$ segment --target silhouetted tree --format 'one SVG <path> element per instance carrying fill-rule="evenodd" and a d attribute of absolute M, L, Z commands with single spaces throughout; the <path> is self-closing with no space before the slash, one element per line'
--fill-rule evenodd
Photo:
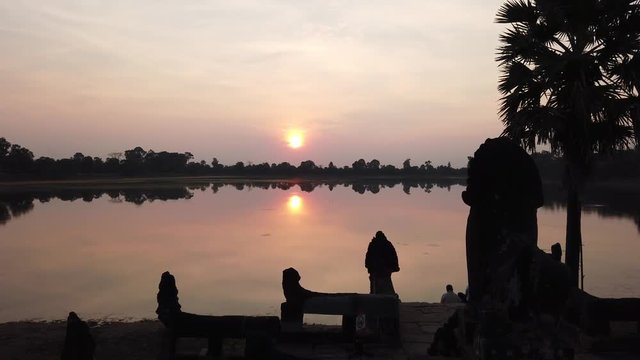
<path fill-rule="evenodd" d="M 124 151 L 124 155 L 123 170 L 126 175 L 131 175 L 142 172 L 146 153 L 144 149 L 138 146 L 136 148 Z"/>
<path fill-rule="evenodd" d="M 11 143 L 7 141 L 3 136 L 1 139 L 0 137 L 0 158 L 5 157 L 8 153 L 11 146 Z"/>
<path fill-rule="evenodd" d="M 9 149 L 8 154 L 4 158 L 3 162 L 3 166 L 6 170 L 14 172 L 29 172 L 33 163 L 34 154 L 31 151 L 16 144 L 12 144 Z"/>
<path fill-rule="evenodd" d="M 110 157 L 105 161 L 104 168 L 105 166 L 105 171 L 111 173 L 115 173 L 119 171 L 120 164 L 120 160 L 116 157 Z"/>
<path fill-rule="evenodd" d="M 367 167 L 366 161 L 363 159 L 359 159 L 352 164 L 352 170 L 355 172 L 360 172 L 366 169 Z"/>
<path fill-rule="evenodd" d="M 616 153 L 615 156 L 599 157 L 594 163 L 592 176 L 598 179 L 625 178 L 640 179 L 640 151 L 631 151 L 621 151 Z"/>
<path fill-rule="evenodd" d="M 4 137 L 0 142 L 0 178 L 10 174 L 16 179 L 39 178 L 67 178 L 100 174 L 120 174 L 125 176 L 138 175 L 156 176 L 185 174 L 194 175 L 220 175 L 229 174 L 247 176 L 280 176 L 287 177 L 313 175 L 344 176 L 412 176 L 425 175 L 427 167 L 423 165 L 419 167 L 409 166 L 402 172 L 392 165 L 383 165 L 376 158 L 367 163 L 364 159 L 355 160 L 353 168 L 346 166 L 338 169 L 332 161 L 326 168 L 309 160 L 303 161 L 298 168 L 286 162 L 278 164 L 261 163 L 257 164 L 239 162 L 230 166 L 223 165 L 214 157 L 210 165 L 203 161 L 192 161 L 193 155 L 188 152 L 182 153 L 150 150 L 146 151 L 140 146 L 123 152 L 110 153 L 105 161 L 98 157 L 91 157 L 78 152 L 70 157 L 57 160 L 43 156 L 34 162 L 32 152 L 18 145 L 9 143 Z M 437 167 L 433 175 L 463 175 L 464 169 Z"/>
<path fill-rule="evenodd" d="M 425 171 L 427 175 L 431 175 L 433 174 L 435 169 L 433 166 L 431 161 L 429 160 L 427 160 L 424 165 L 425 165 Z"/>
<path fill-rule="evenodd" d="M 36 174 L 41 177 L 49 175 L 57 175 L 58 171 L 55 160 L 51 158 L 47 157 L 41 157 L 34 161 L 34 166 L 36 169 Z"/>
<path fill-rule="evenodd" d="M 233 170 L 238 173 L 242 172 L 244 170 L 245 166 L 243 162 L 242 161 L 239 161 L 233 166 Z"/>
<path fill-rule="evenodd" d="M 89 174 L 94 172 L 94 159 L 90 156 L 85 156 L 82 160 L 80 165 L 80 169 L 82 173 Z"/>
<path fill-rule="evenodd" d="M 334 176 L 341 170 L 337 168 L 333 162 L 329 162 L 329 164 L 325 170 L 325 174 L 331 175 Z"/>
<path fill-rule="evenodd" d="M 108 158 L 114 158 L 118 160 L 118 161 L 122 160 L 123 156 L 123 153 L 121 152 L 113 152 L 108 154 Z"/>
<path fill-rule="evenodd" d="M 142 163 L 147 152 L 142 148 L 138 146 L 133 149 L 124 151 L 125 161 L 133 163 Z"/>
<path fill-rule="evenodd" d="M 11 147 L 11 143 L 6 140 L 4 137 L 0 138 L 0 173 L 4 171 L 5 171 L 5 167 L 6 159 L 8 155 L 10 147 Z"/>
<path fill-rule="evenodd" d="M 411 164 L 410 159 L 406 159 L 403 163 L 403 170 L 405 170 L 406 171 L 411 169 Z"/>
<path fill-rule="evenodd" d="M 579 256 L 581 245 L 581 192 L 594 152 L 604 152 L 628 146 L 633 136 L 631 107 L 637 100 L 638 58 L 640 51 L 640 13 L 638 0 L 589 0 L 581 1 L 559 0 L 507 0 L 498 12 L 496 22 L 512 25 L 501 36 L 497 59 L 503 74 L 499 82 L 499 90 L 502 94 L 500 114 L 505 126 L 503 134 L 521 142 L 525 148 L 532 150 L 540 143 L 550 144 L 553 153 L 562 154 L 567 164 L 565 182 L 568 195 L 566 245 L 566 264 L 572 269 L 572 281 L 577 285 Z"/>
<path fill-rule="evenodd" d="M 298 166 L 298 170 L 305 172 L 312 172 L 316 170 L 317 168 L 316 164 L 313 161 L 309 160 L 305 160 L 307 161 L 302 161 L 299 167 Z"/>
<path fill-rule="evenodd" d="M 550 152 L 545 150 L 546 151 L 536 152 L 532 153 L 531 155 L 539 170 L 541 177 L 545 180 L 560 180 L 563 175 L 563 160 L 557 156 Z"/>
<path fill-rule="evenodd" d="M 144 157 L 144 164 L 143 168 L 154 173 L 180 173 L 186 171 L 193 174 L 199 172 L 202 167 L 198 164 L 194 164 L 188 163 L 191 157 L 188 153 L 181 153 L 161 151 L 162 152 L 153 152 L 151 149 Z"/>
<path fill-rule="evenodd" d="M 395 175 L 398 171 L 398 170 L 394 165 L 388 164 L 387 165 L 383 165 L 381 168 L 382 173 L 386 175 Z"/>
<path fill-rule="evenodd" d="M 296 170 L 296 167 L 287 162 L 282 162 L 271 169 L 275 171 L 274 172 L 280 176 L 288 176 L 294 174 Z"/>
<path fill-rule="evenodd" d="M 211 168 L 215 171 L 219 171 L 223 169 L 224 167 L 224 165 L 220 164 L 217 158 L 214 157 L 212 160 L 211 164 Z"/>
<path fill-rule="evenodd" d="M 367 163 L 367 168 L 371 170 L 379 170 L 380 166 L 380 161 L 376 159 L 374 159 Z"/>

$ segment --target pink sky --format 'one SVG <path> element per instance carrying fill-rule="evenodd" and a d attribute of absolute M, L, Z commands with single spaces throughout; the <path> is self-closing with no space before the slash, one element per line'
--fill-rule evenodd
<path fill-rule="evenodd" d="M 346 2 L 325 0 L 184 1 L 16 1 L 0 0 L 0 136 L 31 149 L 39 156 L 67 157 L 78 151 L 88 155 L 101 156 L 139 146 L 153 150 L 192 151 L 198 160 L 216 157 L 222 162 L 299 162 L 310 158 L 320 164 L 349 165 L 360 157 L 398 165 L 410 157 L 415 164 L 427 160 L 461 166 L 483 140 L 500 134 L 501 124 L 496 114 L 498 70 L 494 58 L 501 26 L 492 22 L 501 1 L 363 0 Z M 306 132 L 305 146 L 295 151 L 286 147 L 283 136 L 292 127 Z"/>

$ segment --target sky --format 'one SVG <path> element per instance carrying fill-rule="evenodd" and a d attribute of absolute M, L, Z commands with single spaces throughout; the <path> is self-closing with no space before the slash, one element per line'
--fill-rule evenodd
<path fill-rule="evenodd" d="M 435 164 L 465 165 L 467 158 L 486 138 L 498 136 L 503 128 L 497 114 L 498 103 L 496 50 L 502 26 L 493 22 L 501 1 L 493 0 L 383 0 L 206 0 L 64 0 L 30 1 L 0 0 L 0 137 L 29 148 L 38 156 L 71 157 L 75 152 L 102 157 L 141 145 L 145 150 L 191 152 L 197 160 L 219 159 L 222 163 L 298 162 L 309 159 L 321 164 L 349 165 L 359 158 L 397 165 L 409 157 L 415 166 L 429 159 Z M 294 129 L 304 134 L 304 145 L 294 150 L 287 145 L 286 135 Z"/>

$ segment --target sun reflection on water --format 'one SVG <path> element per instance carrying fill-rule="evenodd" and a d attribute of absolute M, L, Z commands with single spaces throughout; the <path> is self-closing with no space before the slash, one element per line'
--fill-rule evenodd
<path fill-rule="evenodd" d="M 303 201 L 301 197 L 297 195 L 293 195 L 289 197 L 287 204 L 287 206 L 290 212 L 294 214 L 300 213 L 302 209 L 303 203 Z"/>

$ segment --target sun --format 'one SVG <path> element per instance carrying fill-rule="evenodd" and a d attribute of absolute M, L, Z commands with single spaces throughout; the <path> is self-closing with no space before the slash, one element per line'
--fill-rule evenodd
<path fill-rule="evenodd" d="M 288 144 L 289 147 L 293 149 L 297 149 L 303 146 L 304 144 L 304 137 L 302 133 L 298 131 L 292 131 L 288 133 L 286 140 Z"/>

